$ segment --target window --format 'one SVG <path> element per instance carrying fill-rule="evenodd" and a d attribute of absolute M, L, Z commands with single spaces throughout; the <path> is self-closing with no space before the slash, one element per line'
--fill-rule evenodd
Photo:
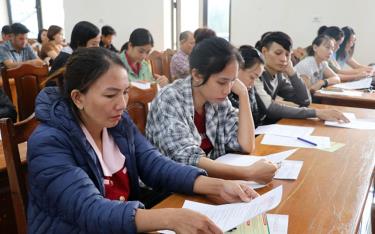
<path fill-rule="evenodd" d="M 230 38 L 230 0 L 205 0 L 204 5 L 204 17 L 203 21 L 205 26 L 212 29 L 216 32 L 217 36 L 222 37 L 228 40 L 229 42 Z"/>
<path fill-rule="evenodd" d="M 57 25 L 63 27 L 64 23 L 64 17 L 63 0 L 7 0 L 7 4 L 9 11 L 9 20 L 10 24 L 15 23 L 21 23 L 25 25 L 30 31 L 29 38 L 37 38 L 38 33 L 40 29 L 44 28 L 48 29 L 49 25 Z"/>
<path fill-rule="evenodd" d="M 29 37 L 36 38 L 38 34 L 39 29 L 38 24 L 38 14 L 36 4 L 37 1 L 33 0 L 8 0 L 8 9 L 10 9 L 10 11 L 9 20 L 10 24 L 15 23 L 21 23 L 23 24 L 30 30 Z"/>

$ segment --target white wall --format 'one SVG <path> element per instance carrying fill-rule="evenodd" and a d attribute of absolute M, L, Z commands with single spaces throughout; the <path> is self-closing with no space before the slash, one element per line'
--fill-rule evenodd
<path fill-rule="evenodd" d="M 153 49 L 164 50 L 164 41 L 167 41 L 165 34 L 164 19 L 164 9 L 169 10 L 171 9 L 167 7 L 164 8 L 164 0 L 154 0 L 150 1 L 146 0 L 104 0 L 106 1 L 98 0 L 64 0 L 65 22 L 64 24 L 67 41 L 70 41 L 70 37 L 72 29 L 77 22 L 84 20 L 91 22 L 100 28 L 107 24 L 113 27 L 117 32 L 117 37 L 114 38 L 114 44 L 119 50 L 123 43 L 128 41 L 130 34 L 133 30 L 140 27 L 147 28 L 153 36 L 155 44 Z"/>
<path fill-rule="evenodd" d="M 0 28 L 4 26 L 5 25 L 9 24 L 7 8 L 6 0 L 0 0 Z"/>
<path fill-rule="evenodd" d="M 317 30 L 321 25 L 336 26 L 342 27 L 347 25 L 353 27 L 357 36 L 355 58 L 361 62 L 366 64 L 371 62 L 375 62 L 375 45 L 374 41 L 375 35 L 375 13 L 374 15 L 375 4 L 375 0 L 361 0 L 357 1 L 347 0 L 316 0 L 308 2 L 301 0 L 232 0 L 231 13 L 231 42 L 237 46 L 244 44 L 249 44 L 254 45 L 264 32 L 272 30 L 280 30 L 289 34 L 292 38 L 294 42 L 294 47 L 304 47 L 310 44 L 316 35 Z"/>

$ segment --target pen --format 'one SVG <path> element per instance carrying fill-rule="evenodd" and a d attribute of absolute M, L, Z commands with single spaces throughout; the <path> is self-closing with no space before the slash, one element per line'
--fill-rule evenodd
<path fill-rule="evenodd" d="M 297 139 L 306 143 L 310 144 L 314 146 L 317 146 L 317 144 L 315 143 L 300 137 L 297 137 Z"/>

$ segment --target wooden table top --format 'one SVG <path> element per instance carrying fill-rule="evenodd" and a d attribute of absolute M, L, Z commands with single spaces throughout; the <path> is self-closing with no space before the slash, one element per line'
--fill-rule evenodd
<path fill-rule="evenodd" d="M 361 96 L 348 96 L 329 94 L 317 92 L 314 92 L 314 97 L 320 100 L 322 104 L 334 105 L 345 106 L 355 107 L 362 108 L 366 108 L 375 109 L 375 93 L 373 92 L 361 92 Z"/>
<path fill-rule="evenodd" d="M 293 181 L 283 180 L 274 180 L 267 187 L 257 190 L 261 195 L 279 185 L 283 185 L 283 195 L 282 202 L 274 209 L 270 213 L 289 215 L 288 233 L 355 233 L 358 228 L 364 206 L 371 183 L 375 162 L 375 130 L 360 130 L 328 127 L 324 127 L 323 122 L 315 120 L 296 120 L 286 119 L 279 122 L 285 124 L 315 127 L 314 135 L 331 137 L 331 141 L 344 143 L 345 146 L 332 153 L 314 149 L 305 149 L 301 148 L 288 159 L 303 160 L 304 164 L 297 180 Z M 182 207 L 185 198 L 186 199 L 210 203 L 204 197 L 178 195 L 173 194 L 153 208 L 176 207 Z M 255 155 L 265 155 L 291 149 L 287 147 L 264 145 L 260 144 L 262 136 L 256 138 L 256 148 Z M 345 107 L 334 107 L 342 111 L 355 113 L 357 117 L 375 118 L 375 110 L 362 109 Z M 325 105 L 313 104 L 316 108 L 330 108 Z"/>

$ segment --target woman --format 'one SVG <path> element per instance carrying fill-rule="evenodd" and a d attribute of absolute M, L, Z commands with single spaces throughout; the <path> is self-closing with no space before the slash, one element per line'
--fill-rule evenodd
<path fill-rule="evenodd" d="M 168 78 L 162 75 L 156 74 L 153 76 L 149 62 L 145 60 L 151 51 L 154 45 L 153 37 L 150 32 L 146 29 L 142 28 L 138 28 L 133 31 L 130 36 L 128 43 L 125 45 L 126 49 L 120 55 L 121 59 L 125 65 L 128 72 L 130 81 L 140 81 L 157 82 L 162 87 L 168 84 Z"/>
<path fill-rule="evenodd" d="M 51 69 L 49 73 L 50 74 L 50 78 L 54 77 L 59 79 L 60 82 L 63 78 L 62 76 L 63 68 L 71 55 L 73 51 L 74 51 L 80 47 L 88 47 L 86 48 L 95 47 L 99 47 L 100 39 L 100 32 L 98 27 L 91 23 L 86 21 L 81 21 L 76 24 L 73 28 L 71 35 L 71 40 L 69 46 L 63 48 L 62 50 L 56 58 L 52 65 Z M 49 79 L 46 86 L 56 86 L 56 81 Z"/>
<path fill-rule="evenodd" d="M 333 52 L 334 46 L 334 40 L 326 35 L 321 35 L 316 37 L 312 43 L 312 45 L 307 48 L 307 52 L 308 56 L 306 57 L 295 66 L 296 71 L 304 78 L 305 83 L 310 90 L 311 94 L 318 90 L 329 85 L 340 83 L 340 79 L 336 73 L 329 67 L 328 62 Z"/>
<path fill-rule="evenodd" d="M 262 183 L 267 183 L 271 181 L 277 168 L 271 162 L 262 160 L 250 166 L 240 167 L 226 165 L 213 161 L 218 157 L 231 151 L 247 153 L 251 153 L 254 149 L 254 126 L 251 113 L 249 100 L 246 87 L 237 79 L 238 67 L 242 61 L 241 57 L 232 45 L 222 38 L 212 37 L 202 41 L 194 47 L 189 59 L 191 75 L 185 79 L 178 80 L 160 91 L 156 99 L 152 102 L 147 121 L 146 134 L 149 140 L 167 156 L 178 162 L 199 167 L 207 171 L 209 176 L 218 178 L 252 180 Z M 239 113 L 234 109 L 227 97 L 231 91 L 239 96 Z"/>
<path fill-rule="evenodd" d="M 138 178 L 153 187 L 166 189 L 177 192 L 205 194 L 221 202 L 234 202 L 247 201 L 258 195 L 251 188 L 239 182 L 208 178 L 203 171 L 193 167 L 181 165 L 165 158 L 145 139 L 124 111 L 128 98 L 129 83 L 124 65 L 115 54 L 103 48 L 82 48 L 73 53 L 67 64 L 64 79 L 64 88 L 49 87 L 41 91 L 36 100 L 36 117 L 41 122 L 28 141 L 28 179 L 29 183 L 28 232 L 33 233 L 126 233 L 145 232 L 166 229 L 174 230 L 178 233 L 185 231 L 208 233 L 222 233 L 207 217 L 186 209 L 168 209 L 146 210 L 142 209 L 143 205 L 137 200 L 139 193 Z"/>
<path fill-rule="evenodd" d="M 328 26 L 321 26 L 318 31 L 318 35 L 326 35 L 334 39 L 335 41 L 334 48 L 333 52 L 334 52 L 329 61 L 329 65 L 332 70 L 339 75 L 341 82 L 359 80 L 368 76 L 369 72 L 365 69 L 342 69 L 342 68 L 337 61 L 336 58 L 335 54 L 340 47 L 340 46 L 343 42 L 345 38 L 344 32 L 338 27 L 336 26 L 326 27 Z"/>
<path fill-rule="evenodd" d="M 38 36 L 37 39 L 32 45 L 33 50 L 36 51 L 37 54 L 40 58 L 41 56 L 41 51 L 42 45 L 47 43 L 48 41 L 47 35 L 47 31 L 46 29 L 42 29 L 38 32 Z"/>
<path fill-rule="evenodd" d="M 238 77 L 241 82 L 247 87 L 251 108 L 253 118 L 255 127 L 262 125 L 266 117 L 267 111 L 266 106 L 262 102 L 258 93 L 255 87 L 255 83 L 264 71 L 264 58 L 260 52 L 252 46 L 248 45 L 244 45 L 239 48 L 239 51 L 244 61 L 241 65 L 238 73 Z M 235 108 L 239 108 L 239 97 L 234 93 L 232 91 L 228 97 L 232 104 Z"/>
<path fill-rule="evenodd" d="M 363 65 L 357 62 L 353 57 L 355 46 L 356 36 L 354 31 L 351 27 L 347 26 L 342 28 L 342 32 L 343 31 L 345 36 L 343 41 L 336 53 L 336 59 L 338 63 L 341 67 L 343 67 L 347 64 L 348 65 L 353 69 L 361 69 L 365 71 L 372 72 L 373 72 L 373 68 L 372 67 Z"/>
<path fill-rule="evenodd" d="M 41 59 L 43 59 L 43 60 L 48 57 L 52 60 L 56 59 L 56 58 L 62 49 L 64 44 L 63 41 L 64 41 L 62 29 L 61 27 L 55 25 L 51 25 L 48 29 L 47 34 L 48 42 L 43 44 L 42 43 L 41 54 Z"/>
<path fill-rule="evenodd" d="M 328 120 L 349 122 L 348 120 L 341 112 L 331 109 L 320 109 L 306 108 L 311 103 L 310 94 L 302 78 L 296 71 L 292 65 L 290 52 L 292 47 L 292 40 L 288 35 L 282 32 L 277 31 L 275 32 L 268 32 L 263 35 L 260 41 L 258 41 L 256 45 L 257 49 L 261 51 L 265 59 L 265 70 L 262 74 L 258 82 L 255 86 L 263 103 L 264 103 L 267 109 L 267 123 L 272 123 L 276 122 L 282 118 L 310 118 L 317 117 L 322 120 Z M 281 98 L 285 101 L 292 102 L 300 107 L 291 108 L 291 107 L 275 99 L 277 98 Z"/>

